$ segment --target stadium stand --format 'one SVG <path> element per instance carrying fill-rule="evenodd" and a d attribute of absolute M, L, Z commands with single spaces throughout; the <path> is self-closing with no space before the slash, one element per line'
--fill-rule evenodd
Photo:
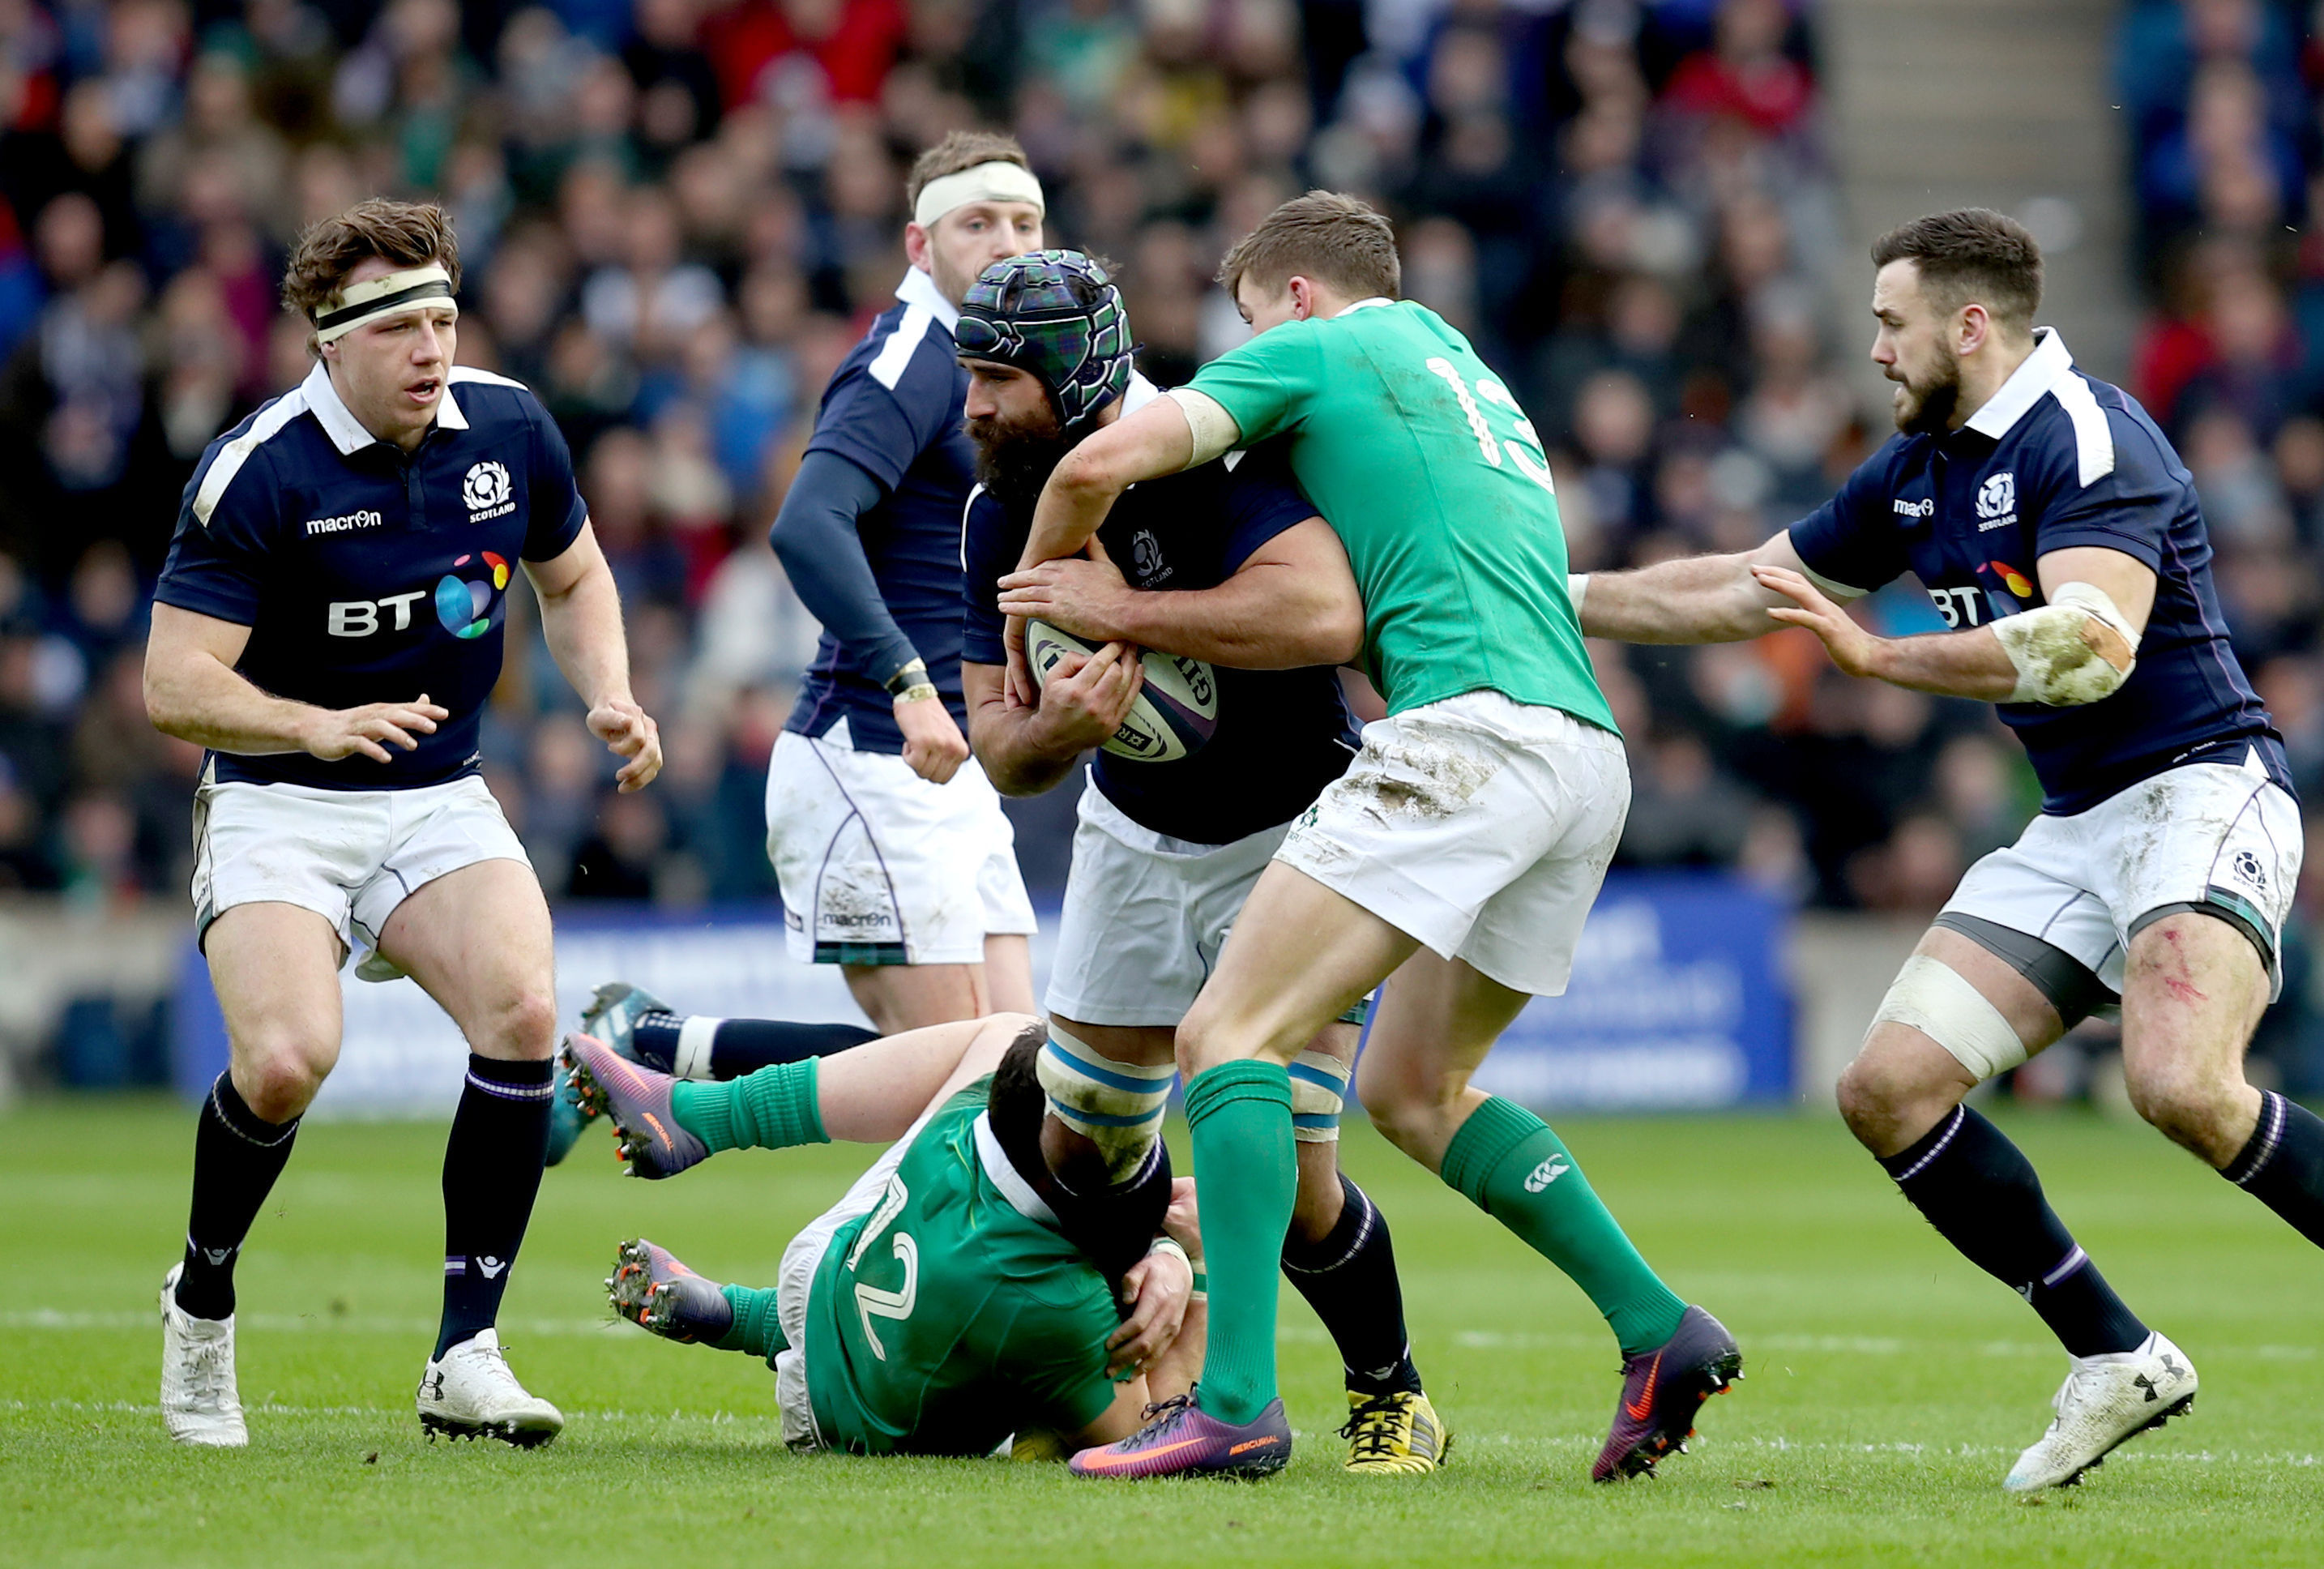
<path fill-rule="evenodd" d="M 1208 276 L 1222 248 L 1281 198 L 1316 184 L 1369 194 L 1399 220 L 1409 292 L 1462 326 L 1518 389 L 1549 440 L 1578 568 L 1751 545 L 1814 504 L 1885 433 L 1839 368 L 1863 346 L 1829 321 L 1830 277 L 1849 271 L 1820 106 L 1813 11 L 1775 0 L 572 0 L 530 7 L 437 0 L 117 0 L 106 5 L 0 0 L 0 887 L 114 910 L 183 899 L 186 802 L 198 754 L 145 725 L 137 678 L 146 602 L 186 475 L 208 440 L 304 373 L 304 331 L 274 301 L 281 256 L 301 224 L 370 193 L 436 195 L 457 216 L 466 264 L 460 357 L 538 388 L 570 436 L 594 518 L 628 600 L 640 699 L 663 718 L 670 763 L 654 790 L 621 798 L 535 638 L 518 639 L 487 727 L 488 775 L 555 897 L 687 904 L 771 898 L 760 817 L 765 761 L 816 632 L 763 543 L 824 379 L 896 282 L 903 161 L 954 125 L 991 123 L 1020 136 L 1052 192 L 1051 237 L 1116 258 L 1149 374 L 1178 380 L 1242 330 Z M 2324 56 L 2301 13 L 2261 0 L 2138 0 L 2123 13 L 2119 67 L 2151 307 L 2132 382 L 2198 471 L 2237 642 L 2283 727 L 2310 799 L 2324 798 L 2324 268 L 2315 112 Z M 1727 649 L 1600 651 L 1638 782 L 1624 864 L 1732 868 L 1811 907 L 1924 913 L 2039 804 L 2028 770 L 1983 708 L 1839 678 L 1806 632 Z M 2266 1040 L 2292 1081 L 2324 1084 L 2324 1028 L 2301 974 Z M 1019 818 L 1028 877 L 1053 892 L 1062 879 L 1070 802 L 1049 798 Z M 1869 611 L 1895 632 L 1937 625 L 1923 596 L 1886 594 Z"/>

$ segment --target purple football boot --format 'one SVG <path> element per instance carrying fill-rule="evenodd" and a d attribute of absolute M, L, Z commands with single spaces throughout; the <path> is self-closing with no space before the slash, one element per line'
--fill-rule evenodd
<path fill-rule="evenodd" d="M 617 1133 L 620 1155 L 634 1176 L 654 1180 L 672 1176 L 709 1158 L 706 1145 L 678 1122 L 672 1108 L 672 1088 L 678 1081 L 627 1058 L 589 1035 L 578 1032 L 567 1036 L 564 1050 L 572 1066 L 570 1082 L 584 1111 L 608 1118 Z"/>
<path fill-rule="evenodd" d="M 1700 1307 L 1688 1306 L 1673 1335 L 1660 1347 L 1626 1358 L 1621 1398 L 1608 1441 L 1591 1470 L 1593 1481 L 1609 1481 L 1637 1475 L 1652 1475 L 1658 1461 L 1684 1444 L 1702 1403 L 1741 1377 L 1742 1357 L 1733 1336 L 1714 1318 Z"/>
<path fill-rule="evenodd" d="M 692 1270 L 663 1248 L 641 1237 L 621 1245 L 615 1272 L 604 1282 L 616 1315 L 661 1337 L 684 1343 L 717 1343 L 733 1329 L 734 1311 L 720 1287 Z"/>
<path fill-rule="evenodd" d="M 1147 1423 L 1136 1434 L 1113 1444 L 1082 1450 L 1072 1457 L 1069 1469 L 1077 1476 L 1134 1479 L 1170 1476 L 1202 1475 L 1237 1479 L 1256 1479 L 1274 1474 L 1286 1465 L 1294 1440 L 1280 1398 L 1270 1402 L 1251 1424 L 1228 1424 L 1201 1410 L 1189 1397 L 1181 1396 L 1147 1407 Z"/>

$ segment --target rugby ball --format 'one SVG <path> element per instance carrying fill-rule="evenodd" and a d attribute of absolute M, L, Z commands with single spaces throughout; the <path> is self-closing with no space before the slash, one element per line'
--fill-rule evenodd
<path fill-rule="evenodd" d="M 1141 653 L 1145 682 L 1121 725 L 1102 750 L 1118 756 L 1144 761 L 1168 761 L 1185 758 L 1202 748 L 1216 729 L 1219 691 L 1213 668 L 1204 660 L 1149 650 Z M 1037 686 L 1045 687 L 1051 670 L 1069 653 L 1091 656 L 1100 647 L 1037 619 L 1026 626 L 1026 652 Z"/>

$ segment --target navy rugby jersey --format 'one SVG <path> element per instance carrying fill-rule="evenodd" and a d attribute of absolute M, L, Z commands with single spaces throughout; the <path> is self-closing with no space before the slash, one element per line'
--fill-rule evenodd
<path fill-rule="evenodd" d="M 1218 668 L 1218 722 L 1211 739 L 1190 757 L 1172 761 L 1141 761 L 1102 751 L 1095 753 L 1094 783 L 1128 817 L 1158 834 L 1200 844 L 1222 844 L 1290 821 L 1347 769 L 1360 741 L 1333 668 L 1317 667 L 1284 671 L 1247 671 Z M 1281 439 L 1126 490 L 1099 530 L 1099 540 L 1134 588 L 1200 590 L 1222 584 L 1265 542 L 1317 513 L 1292 476 Z M 1004 620 L 997 609 L 997 579 L 1015 569 L 1029 531 L 1030 516 L 1012 518 L 998 501 L 979 488 L 968 506 L 960 547 L 966 581 L 963 658 L 982 664 L 1005 664 Z M 1156 394 L 1141 379 L 1131 385 L 1126 412 Z"/>
<path fill-rule="evenodd" d="M 958 546 L 961 510 L 973 484 L 974 450 L 963 428 L 967 374 L 958 363 L 953 332 L 959 313 L 925 272 L 913 268 L 897 291 L 899 303 L 883 312 L 835 372 L 825 390 L 807 452 L 828 451 L 869 472 L 886 492 L 881 502 L 859 518 L 859 534 L 881 595 L 898 628 L 918 652 L 949 711 L 966 728 L 960 679 L 960 563 Z M 903 745 L 883 671 L 867 671 L 828 631 L 825 632 L 787 728 L 816 738 L 845 718 L 851 744 L 859 751 L 900 753 Z"/>
<path fill-rule="evenodd" d="M 555 423 L 521 383 L 470 368 L 450 370 L 435 423 L 412 455 L 372 437 L 342 403 L 320 363 L 297 389 L 267 403 L 208 447 L 188 485 L 156 600 L 252 629 L 236 670 L 265 692 L 329 709 L 429 697 L 450 711 L 437 731 L 384 765 L 358 753 L 332 762 L 298 752 L 257 756 L 216 753 L 208 761 L 217 780 L 364 790 L 435 785 L 476 769 L 481 711 L 501 671 L 506 603 L 521 562 L 552 559 L 572 545 L 586 519 L 567 445 Z"/>
<path fill-rule="evenodd" d="M 1920 579 L 1949 627 L 1967 629 L 2044 605 L 2035 568 L 2041 556 L 2072 546 L 2109 548 L 2133 557 L 2157 573 L 2156 596 L 2128 679 L 2109 697 L 2081 706 L 2001 704 L 1998 715 L 2021 738 L 2044 789 L 2044 812 L 2073 815 L 2161 771 L 2191 762 L 2242 763 L 2254 750 L 2273 782 L 2292 789 L 2280 736 L 2234 654 L 2212 580 L 2209 537 L 2190 475 L 2144 409 L 2119 389 L 2080 373 L 2054 330 L 2039 328 L 2036 350 L 1959 431 L 1895 436 L 1849 477 L 1834 498 L 1789 531 L 1802 560 L 1823 580 L 1868 592 L 1909 570 Z"/>

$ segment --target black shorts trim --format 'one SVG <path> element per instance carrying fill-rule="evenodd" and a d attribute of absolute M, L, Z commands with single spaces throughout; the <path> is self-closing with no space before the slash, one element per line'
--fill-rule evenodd
<path fill-rule="evenodd" d="M 1933 926 L 1959 933 L 2006 963 L 2043 994 L 2060 1016 L 2064 1029 L 2070 1030 L 2098 1009 L 2115 1006 L 2120 999 L 2077 958 L 2042 938 L 1988 919 L 1960 912 L 1945 911 L 1934 918 Z"/>
<path fill-rule="evenodd" d="M 2130 935 L 2133 939 L 2146 928 L 2169 916 L 2180 913 L 2200 913 L 2218 918 L 2242 933 L 2256 950 L 2265 971 L 2273 977 L 2276 963 L 2274 946 L 2255 907 L 2236 891 L 2214 885 L 2207 890 L 2206 899 L 2199 901 L 2182 901 L 2161 906 L 2142 914 L 2131 923 Z"/>

